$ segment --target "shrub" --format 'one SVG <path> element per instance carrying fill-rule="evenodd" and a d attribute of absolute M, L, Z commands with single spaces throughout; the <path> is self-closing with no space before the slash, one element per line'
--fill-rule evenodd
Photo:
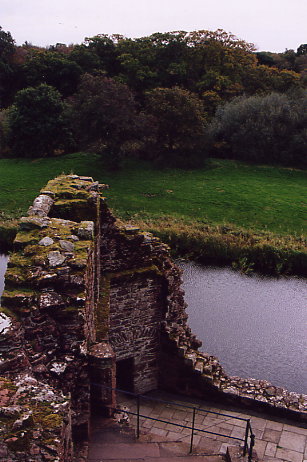
<path fill-rule="evenodd" d="M 16 95 L 13 106 L 9 109 L 8 118 L 9 129 L 8 142 L 13 154 L 19 157 L 40 157 L 52 155 L 56 149 L 67 149 L 72 143 L 72 137 L 65 119 L 64 112 L 65 106 L 61 99 L 60 93 L 52 87 L 45 84 L 42 84 L 36 87 L 29 87 L 19 91 Z"/>
<path fill-rule="evenodd" d="M 226 105 L 219 107 L 209 130 L 216 146 L 222 146 L 222 154 L 239 159 L 256 162 L 276 163 L 304 167 L 306 163 L 307 134 L 306 129 L 307 116 L 305 111 L 307 100 L 307 91 L 292 95 L 273 93 L 263 96 L 242 97 L 236 98 Z"/>

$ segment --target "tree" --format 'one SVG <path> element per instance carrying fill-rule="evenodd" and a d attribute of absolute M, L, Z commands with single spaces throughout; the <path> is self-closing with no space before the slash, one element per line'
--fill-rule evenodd
<path fill-rule="evenodd" d="M 291 95 L 273 93 L 248 97 L 240 97 L 218 108 L 215 118 L 210 127 L 210 131 L 213 137 L 216 146 L 223 146 L 216 154 L 254 162 L 276 163 L 301 167 L 306 166 L 307 130 L 306 132 L 307 118 L 305 109 L 307 101 L 307 91 L 297 90 Z"/>
<path fill-rule="evenodd" d="M 301 44 L 297 49 L 297 56 L 306 55 L 307 53 L 307 44 Z"/>
<path fill-rule="evenodd" d="M 184 167 L 190 167 L 201 164 L 203 157 L 201 150 L 201 143 L 203 139 L 205 123 L 205 119 L 202 102 L 195 94 L 177 87 L 172 88 L 157 88 L 147 93 L 146 100 L 146 112 L 155 118 L 156 124 L 156 131 L 152 148 L 154 159 L 167 165 L 172 165 Z"/>
<path fill-rule="evenodd" d="M 114 35 L 110 36 L 106 34 L 99 34 L 95 36 L 85 39 L 85 45 L 89 51 L 93 51 L 99 58 L 100 62 L 100 69 L 106 72 L 108 76 L 113 76 L 118 74 L 119 68 L 119 64 L 117 60 L 118 54 L 116 47 L 116 43 L 123 37 Z"/>
<path fill-rule="evenodd" d="M 106 158 L 108 158 L 111 166 L 117 167 L 121 159 L 125 154 L 128 143 L 137 137 L 139 120 L 135 101 L 133 95 L 127 86 L 112 79 L 104 76 L 95 76 L 88 74 L 82 76 L 78 90 L 70 100 L 70 115 L 75 136 L 81 148 L 93 150 L 102 154 Z"/>
<path fill-rule="evenodd" d="M 13 106 L 9 110 L 8 117 L 9 131 L 8 142 L 11 149 L 16 156 L 21 157 L 40 157 L 52 155 L 56 149 L 67 149 L 72 143 L 72 137 L 67 124 L 64 114 L 65 107 L 60 94 L 57 90 L 52 87 L 45 84 L 42 84 L 37 87 L 29 87 L 20 91 L 16 94 Z"/>
<path fill-rule="evenodd" d="M 95 50 L 90 50 L 84 45 L 78 45 L 73 48 L 68 57 L 70 60 L 75 62 L 82 69 L 83 73 L 91 73 L 96 70 L 99 70 L 101 65 L 100 60 L 98 56 L 95 52 Z"/>
<path fill-rule="evenodd" d="M 6 93 L 10 85 L 10 81 L 13 76 L 12 57 L 15 51 L 15 43 L 10 33 L 11 32 L 5 32 L 0 25 L 0 108 L 4 106 L 7 101 L 7 97 Z"/>
<path fill-rule="evenodd" d="M 25 79 L 27 86 L 36 86 L 42 83 L 45 83 L 54 87 L 65 97 L 72 95 L 76 91 L 82 71 L 81 67 L 75 62 L 69 59 L 66 55 L 53 51 L 38 50 L 27 55 L 25 64 L 23 66 L 23 71 L 25 75 Z"/>

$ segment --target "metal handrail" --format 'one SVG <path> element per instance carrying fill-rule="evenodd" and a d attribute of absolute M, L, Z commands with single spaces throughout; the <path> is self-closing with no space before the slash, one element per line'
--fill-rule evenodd
<path fill-rule="evenodd" d="M 255 436 L 252 431 L 250 420 L 239 417 L 207 410 L 170 401 L 163 400 L 158 398 L 154 398 L 120 389 L 96 383 L 92 383 L 93 386 L 104 388 L 121 393 L 129 395 L 137 399 L 137 412 L 125 410 L 125 413 L 133 415 L 137 417 L 137 438 L 139 438 L 140 432 L 140 417 L 143 418 L 173 425 L 182 428 L 191 429 L 190 449 L 190 453 L 192 453 L 193 447 L 193 441 L 195 432 L 199 432 L 206 433 L 218 436 L 221 436 L 244 442 L 243 449 L 243 456 L 246 456 L 248 451 L 248 462 L 252 462 L 253 450 L 255 443 Z M 204 412 L 242 421 L 246 421 L 246 429 L 244 438 L 235 437 L 197 428 L 195 426 L 195 420 L 196 412 Z M 180 424 L 174 422 L 168 421 L 145 415 L 140 413 L 140 401 L 141 399 L 154 401 L 166 404 L 179 406 L 193 411 L 192 418 L 192 426 Z M 122 409 L 111 407 L 112 411 L 122 412 Z"/>

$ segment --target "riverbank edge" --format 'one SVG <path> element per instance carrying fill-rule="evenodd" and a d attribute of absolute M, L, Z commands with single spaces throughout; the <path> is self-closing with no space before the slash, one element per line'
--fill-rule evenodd
<path fill-rule="evenodd" d="M 258 232 L 224 225 L 216 226 L 200 223 L 196 221 L 188 223 L 177 220 L 172 217 L 165 217 L 160 220 L 133 220 L 133 224 L 145 231 L 151 232 L 158 237 L 165 243 L 169 245 L 172 253 L 176 257 L 183 257 L 206 265 L 225 266 L 230 266 L 245 274 L 255 272 L 270 276 L 277 276 L 281 275 L 307 277 L 307 242 L 303 236 L 279 236 L 266 231 Z M 12 250 L 15 237 L 17 232 L 18 220 L 12 220 L 0 221 L 0 251 L 7 252 Z"/>
<path fill-rule="evenodd" d="M 4 253 L 9 251 L 13 249 L 13 242 L 16 236 L 18 228 L 18 220 L 16 219 L 12 219 L 10 220 L 6 220 L 0 221 L 0 252 Z"/>
<path fill-rule="evenodd" d="M 145 231 L 151 232 L 170 246 L 173 256 L 186 258 L 206 265 L 223 266 L 230 266 L 245 274 L 255 272 L 270 276 L 277 276 L 281 275 L 307 277 L 307 240 L 302 236 L 279 236 L 266 231 L 260 232 L 249 230 L 228 225 L 210 225 L 199 222 L 181 222 L 171 217 L 164 218 L 160 220 L 133 220 L 133 224 Z"/>

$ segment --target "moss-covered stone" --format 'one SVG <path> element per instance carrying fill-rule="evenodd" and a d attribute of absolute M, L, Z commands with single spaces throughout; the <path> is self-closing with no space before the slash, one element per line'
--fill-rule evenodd
<path fill-rule="evenodd" d="M 16 252 L 11 254 L 8 263 L 8 268 L 25 267 L 29 268 L 27 267 L 31 266 L 31 260 L 21 252 Z"/>
<path fill-rule="evenodd" d="M 14 314 L 13 311 L 6 307 L 2 306 L 0 306 L 0 313 L 3 313 L 10 318 L 16 318 L 15 312 Z"/>
<path fill-rule="evenodd" d="M 55 413 L 55 409 L 50 406 L 51 405 L 46 404 L 42 404 L 37 406 L 33 408 L 33 421 L 35 425 L 39 425 L 49 431 L 52 431 L 56 429 L 61 430 L 63 423 L 63 417 L 61 414 Z"/>
<path fill-rule="evenodd" d="M 13 312 L 18 314 L 23 311 L 28 311 L 32 307 L 35 302 L 37 298 L 37 292 L 30 289 L 22 287 L 23 288 L 6 288 L 2 295 L 2 306 L 8 308 Z"/>
<path fill-rule="evenodd" d="M 15 247 L 17 248 L 21 248 L 27 245 L 33 244 L 37 244 L 38 242 L 41 238 L 41 233 L 36 230 L 31 230 L 27 231 L 23 230 L 25 231 L 19 231 L 16 236 L 14 243 Z"/>
<path fill-rule="evenodd" d="M 60 199 L 55 202 L 52 209 L 52 215 L 62 218 L 66 218 L 78 222 L 88 219 L 95 219 L 96 213 L 96 207 L 92 204 L 85 200 L 81 199 L 68 199 L 64 200 Z"/>

